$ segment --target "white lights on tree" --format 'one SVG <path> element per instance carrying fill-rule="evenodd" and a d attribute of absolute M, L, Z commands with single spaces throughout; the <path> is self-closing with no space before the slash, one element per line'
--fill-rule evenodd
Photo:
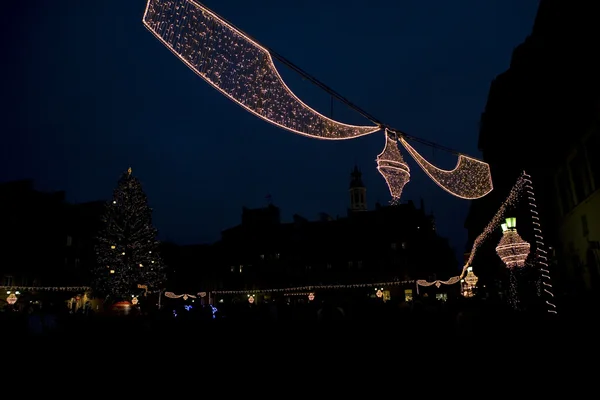
<path fill-rule="evenodd" d="M 386 181 L 392 197 L 392 203 L 398 203 L 400 199 L 404 186 L 410 181 L 410 170 L 403 158 L 398 147 L 396 134 L 386 129 L 385 134 L 386 143 L 382 152 L 377 157 L 377 168 Z"/>
<path fill-rule="evenodd" d="M 406 149 L 429 177 L 440 187 L 455 196 L 464 199 L 471 200 L 480 198 L 485 196 L 493 190 L 493 187 L 489 165 L 486 163 L 464 155 L 460 155 L 456 166 L 453 170 L 447 171 L 439 168 L 430 163 L 424 158 L 404 139 L 400 136 L 399 140 Z"/>
<path fill-rule="evenodd" d="M 503 231 L 503 235 L 498 246 L 496 248 L 496 252 L 509 269 L 516 267 L 523 267 L 530 252 L 530 244 L 521 238 L 516 229 L 516 218 L 507 218 L 505 223 L 501 225 Z"/>
<path fill-rule="evenodd" d="M 319 113 L 302 102 L 284 83 L 273 62 L 272 56 L 267 49 L 257 43 L 207 8 L 192 0 L 148 0 L 142 23 L 186 65 L 212 86 L 233 101 L 255 115 L 273 124 L 298 134 L 320 139 L 338 140 L 354 138 L 372 133 L 381 129 L 377 126 L 354 126 L 335 121 Z"/>

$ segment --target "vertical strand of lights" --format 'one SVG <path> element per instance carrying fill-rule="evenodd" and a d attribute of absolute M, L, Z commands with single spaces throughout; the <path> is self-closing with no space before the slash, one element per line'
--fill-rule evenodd
<path fill-rule="evenodd" d="M 148 30 L 194 72 L 222 94 L 256 116 L 279 127 L 301 135 L 319 139 L 336 140 L 349 139 L 380 131 L 380 126 L 358 126 L 346 124 L 333 120 L 314 110 L 299 99 L 284 82 L 277 70 L 269 51 L 207 8 L 192 0 L 148 0 L 142 21 Z"/>
<path fill-rule="evenodd" d="M 509 302 L 515 310 L 519 310 L 518 284 L 518 279 L 516 275 L 519 270 L 513 268 L 509 270 Z"/>
<path fill-rule="evenodd" d="M 547 294 L 550 299 L 545 301 L 548 313 L 557 314 L 556 306 L 553 302 L 555 297 L 552 284 L 549 270 L 548 253 L 545 246 L 534 190 L 531 176 L 524 171 L 523 173 L 523 177 L 525 184 L 525 188 L 531 215 L 533 227 L 533 231 L 535 240 L 535 259 L 539 267 L 541 279 L 540 279 L 543 292 Z"/>
<path fill-rule="evenodd" d="M 391 204 L 399 204 L 401 195 L 404 187 L 410 180 L 410 169 L 404 160 L 398 147 L 396 134 L 386 129 L 384 133 L 386 141 L 382 152 L 376 157 L 377 165 L 377 169 L 384 178 L 387 184 L 392 197 Z"/>

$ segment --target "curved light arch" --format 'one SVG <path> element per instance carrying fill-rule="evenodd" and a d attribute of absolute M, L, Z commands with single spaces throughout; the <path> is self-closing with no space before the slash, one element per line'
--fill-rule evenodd
<path fill-rule="evenodd" d="M 148 0 L 143 17 L 143 24 L 190 69 L 225 96 L 256 116 L 279 127 L 304 136 L 326 140 L 341 140 L 355 138 L 379 131 L 380 126 L 358 126 L 342 123 L 328 118 L 307 105 L 294 94 L 284 82 L 275 65 L 269 51 L 232 26 L 206 7 L 193 0 Z"/>
<path fill-rule="evenodd" d="M 477 199 L 485 196 L 493 190 L 491 175 L 489 164 L 461 154 L 458 159 L 457 166 L 453 169 L 448 171 L 439 168 L 430 163 L 424 158 L 411 146 L 407 142 L 403 137 L 398 138 L 402 144 L 428 176 L 440 187 L 455 196 L 463 199 L 470 200 Z"/>

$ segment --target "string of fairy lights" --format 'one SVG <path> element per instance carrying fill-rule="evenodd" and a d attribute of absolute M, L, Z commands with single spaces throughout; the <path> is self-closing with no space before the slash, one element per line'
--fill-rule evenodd
<path fill-rule="evenodd" d="M 386 136 L 384 151 L 377 158 L 378 169 L 385 179 L 392 196 L 392 202 L 398 202 L 400 195 L 410 176 L 410 172 L 400 153 L 396 143 L 390 143 L 391 133 L 394 133 L 394 142 L 400 141 L 417 163 L 436 184 L 454 196 L 465 199 L 475 199 L 487 195 L 493 188 L 488 164 L 428 141 L 410 136 L 381 122 L 273 51 L 263 46 L 206 7 L 193 0 L 148 0 L 142 21 L 149 31 L 188 67 L 219 92 L 249 112 L 266 121 L 294 133 L 313 138 L 328 140 L 342 140 L 355 138 L 383 130 Z M 375 126 L 349 125 L 324 116 L 304 103 L 290 90 L 281 77 L 273 61 L 273 54 L 286 65 L 370 120 Z M 406 138 L 459 155 L 457 166 L 451 170 L 443 170 L 434 166 L 407 143 Z"/>
<path fill-rule="evenodd" d="M 554 298 L 553 289 L 549 269 L 547 253 L 541 228 L 540 220 L 531 176 L 524 171 L 523 178 L 528 202 L 534 231 L 534 235 L 536 244 L 535 249 L 535 258 L 541 272 L 541 283 L 543 287 L 543 291 L 552 299 Z M 548 307 L 547 311 L 550 313 L 557 314 L 556 305 L 552 302 L 546 299 L 546 303 Z"/>
<path fill-rule="evenodd" d="M 480 235 L 475 239 L 466 265 L 471 265 L 480 247 L 489 237 L 496 230 L 501 226 L 502 221 L 505 217 L 507 210 L 514 206 L 519 200 L 525 185 L 525 181 L 523 176 L 521 176 L 512 188 L 507 197 L 501 205 L 491 220 L 486 226 Z"/>

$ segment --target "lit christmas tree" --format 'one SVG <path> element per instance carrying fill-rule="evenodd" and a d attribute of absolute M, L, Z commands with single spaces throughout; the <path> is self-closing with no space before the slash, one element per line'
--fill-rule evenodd
<path fill-rule="evenodd" d="M 104 220 L 105 224 L 98 237 L 96 248 L 96 255 L 97 263 L 94 278 L 94 289 L 99 293 L 114 301 L 119 300 L 130 300 L 132 295 L 140 292 L 138 285 L 146 285 L 149 291 L 160 290 L 165 278 L 165 269 L 158 251 L 157 230 L 153 227 L 151 218 L 152 210 L 148 205 L 146 196 L 138 179 L 132 176 L 132 171 L 130 167 L 121 177 L 114 192 L 112 201 L 108 202 Z"/>

